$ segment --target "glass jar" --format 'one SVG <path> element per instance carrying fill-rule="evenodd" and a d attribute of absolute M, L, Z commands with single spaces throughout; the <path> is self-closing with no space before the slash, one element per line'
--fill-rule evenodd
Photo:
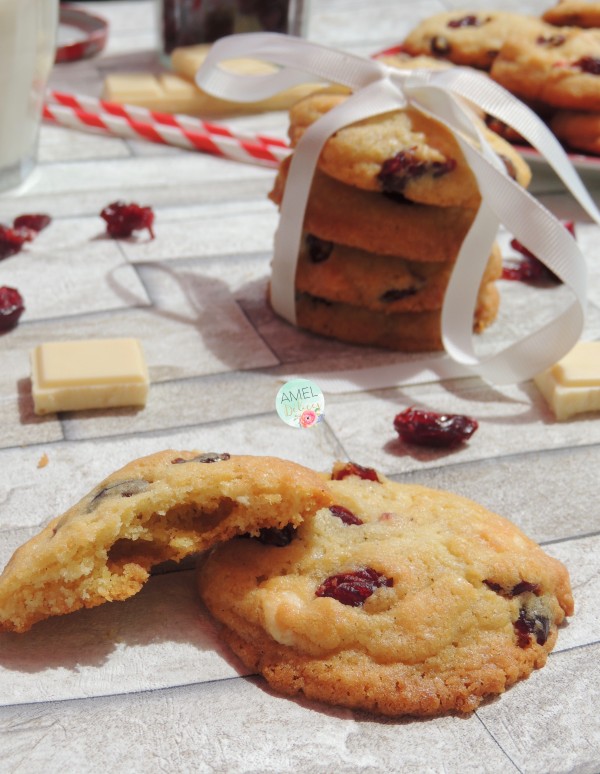
<path fill-rule="evenodd" d="M 177 47 L 213 42 L 219 38 L 233 34 L 262 31 L 267 31 L 300 35 L 305 33 L 307 0 L 158 0 L 159 8 L 159 30 L 163 54 L 169 54 Z"/>

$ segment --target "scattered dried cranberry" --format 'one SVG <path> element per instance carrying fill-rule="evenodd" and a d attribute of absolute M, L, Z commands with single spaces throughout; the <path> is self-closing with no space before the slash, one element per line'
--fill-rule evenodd
<path fill-rule="evenodd" d="M 462 415 L 449 415 L 415 409 L 411 407 L 396 415 L 394 422 L 394 427 L 403 441 L 419 445 L 435 447 L 450 447 L 455 446 L 467 440 L 478 429 L 478 423 L 475 419 Z"/>
<path fill-rule="evenodd" d="M 600 58 L 589 56 L 585 56 L 573 63 L 573 64 L 584 72 L 595 75 L 600 75 Z"/>
<path fill-rule="evenodd" d="M 107 222 L 107 231 L 110 236 L 114 238 L 123 238 L 131 236 L 134 231 L 148 229 L 152 239 L 154 239 L 153 225 L 154 221 L 154 213 L 150 207 L 141 207 L 134 203 L 127 204 L 123 202 L 118 201 L 110 204 L 101 211 L 100 216 Z"/>
<path fill-rule="evenodd" d="M 530 643 L 530 635 L 534 636 L 538 644 L 542 645 L 546 643 L 550 630 L 550 622 L 547 616 L 539 614 L 521 607 L 519 613 L 519 617 L 513 624 L 517 638 L 518 645 L 522 648 L 527 647 Z"/>
<path fill-rule="evenodd" d="M 15 289 L 3 285 L 0 289 L 0 330 L 5 331 L 15 327 L 25 308 L 23 299 L 19 292 Z"/>
<path fill-rule="evenodd" d="M 523 281 L 550 280 L 556 282 L 560 282 L 559 277 L 549 269 L 529 250 L 520 242 L 514 238 L 510 242 L 511 247 L 519 252 L 524 256 L 524 260 L 512 263 L 508 263 L 503 266 L 502 279 Z M 575 237 L 575 229 L 573 221 L 565 221 L 563 224 L 573 237 Z"/>
<path fill-rule="evenodd" d="M 314 263 L 320 263 L 326 261 L 330 256 L 334 246 L 334 243 L 329 241 L 323 240 L 309 233 L 306 237 L 306 241 L 310 260 Z"/>
<path fill-rule="evenodd" d="M 371 568 L 367 567 L 352 572 L 344 573 L 328 577 L 317 589 L 315 595 L 321 597 L 331 597 L 343 604 L 355 607 L 362 605 L 366 599 L 372 595 L 378 587 L 393 587 L 393 579 L 381 575 Z"/>
<path fill-rule="evenodd" d="M 28 228 L 13 228 L 0 224 L 0 260 L 7 258 L 21 251 L 22 248 L 25 243 L 33 240 L 36 236 L 36 232 Z"/>
<path fill-rule="evenodd" d="M 15 218 L 13 225 L 16 228 L 24 227 L 32 230 L 36 232 L 39 232 L 46 228 L 51 222 L 51 216 L 44 214 L 24 214 Z"/>
<path fill-rule="evenodd" d="M 365 467 L 353 462 L 349 462 L 339 468 L 334 469 L 332 476 L 332 480 L 341 480 L 350 476 L 357 476 L 362 479 L 380 482 L 377 473 L 374 469 Z"/>
<path fill-rule="evenodd" d="M 333 505 L 329 507 L 329 509 L 333 516 L 339 518 L 345 525 L 362 525 L 364 522 L 351 511 L 343 506 L 339 505 Z"/>
<path fill-rule="evenodd" d="M 384 161 L 377 177 L 385 193 L 402 193 L 409 180 L 417 178 L 430 174 L 435 178 L 448 174 L 456 168 L 456 160 L 450 158 L 444 162 L 431 162 L 420 160 L 415 153 L 416 146 L 407 150 L 401 151 L 391 158 Z"/>
<path fill-rule="evenodd" d="M 272 546 L 281 547 L 287 546 L 295 536 L 296 530 L 294 526 L 289 524 L 282 528 L 271 527 L 267 528 L 262 528 L 259 532 L 258 540 L 263 544 Z"/>
<path fill-rule="evenodd" d="M 481 20 L 480 18 L 475 15 L 468 15 L 458 19 L 451 20 L 446 24 L 449 28 L 478 27 L 483 25 L 488 19 Z"/>

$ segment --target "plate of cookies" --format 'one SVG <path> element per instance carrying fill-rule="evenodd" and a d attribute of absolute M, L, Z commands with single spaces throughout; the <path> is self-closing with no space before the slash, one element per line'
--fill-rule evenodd
<path fill-rule="evenodd" d="M 547 124 L 566 149 L 575 168 L 587 171 L 600 169 L 600 18 L 600 14 L 592 12 L 596 4 L 587 4 L 587 13 L 581 10 L 582 4 L 563 0 L 539 17 L 511 12 L 483 10 L 458 10 L 441 13 L 420 21 L 398 45 L 376 53 L 374 57 L 389 65 L 405 68 L 467 66 L 488 73 L 491 78 L 533 109 Z M 545 163 L 537 152 L 523 145 L 521 138 L 504 135 L 501 127 L 491 126 L 516 144 L 528 161 Z"/>

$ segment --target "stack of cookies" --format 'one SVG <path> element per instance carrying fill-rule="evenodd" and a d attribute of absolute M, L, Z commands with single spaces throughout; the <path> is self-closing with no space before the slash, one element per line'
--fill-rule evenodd
<path fill-rule="evenodd" d="M 486 11 L 461 11 L 438 14 L 420 23 L 402 43 L 402 50 L 413 56 L 430 56 L 459 65 L 466 65 L 489 71 L 491 77 L 520 99 L 530 105 L 549 125 L 556 135 L 568 148 L 591 153 L 600 153 L 600 30 L 594 28 L 600 24 L 600 4 L 563 0 L 539 18 L 504 12 Z"/>
<path fill-rule="evenodd" d="M 405 351 L 441 350 L 441 310 L 448 281 L 462 243 L 476 215 L 480 200 L 477 182 L 452 134 L 443 125 L 409 107 L 346 126 L 329 138 L 321 152 L 308 201 L 296 276 L 298 326 L 335 339 Z M 290 111 L 290 140 L 295 148 L 306 129 L 327 112 L 347 99 L 347 95 L 328 91 L 311 95 L 298 103 Z M 475 331 L 482 331 L 496 318 L 500 298 L 494 281 L 501 275 L 501 256 L 494 246 L 483 276 L 473 322 Z M 529 167 L 508 143 L 490 132 L 490 142 L 503 160 L 510 175 L 525 187 L 530 180 Z M 281 166 L 271 198 L 280 205 L 288 179 L 289 161 Z"/>

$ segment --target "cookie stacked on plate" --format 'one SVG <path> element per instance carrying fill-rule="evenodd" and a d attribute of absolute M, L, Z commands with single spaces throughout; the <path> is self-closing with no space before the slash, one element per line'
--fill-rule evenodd
<path fill-rule="evenodd" d="M 551 8 L 540 18 L 498 11 L 458 11 L 438 14 L 423 21 L 415 27 L 402 43 L 402 50 L 414 56 L 432 56 L 440 60 L 487 70 L 492 78 L 529 105 L 546 121 L 559 139 L 569 148 L 595 154 L 600 153 L 600 32 L 597 28 L 600 24 L 600 3 L 588 3 L 565 0 Z"/>
<path fill-rule="evenodd" d="M 406 351 L 422 351 L 442 349 L 440 319 L 445 290 L 462 243 L 474 219 L 480 200 L 476 180 L 452 134 L 442 124 L 409 107 L 345 126 L 328 139 L 321 152 L 308 201 L 296 275 L 297 317 L 300 327 L 344 341 Z M 304 133 L 315 121 L 348 98 L 346 94 L 322 92 L 300 101 L 290 111 L 290 138 L 294 148 Z M 501 274 L 501 257 L 494 247 L 483 276 L 474 317 L 474 329 L 481 332 L 496 316 L 500 298 L 494 282 Z M 490 140 L 512 177 L 526 187 L 530 178 L 529 168 L 509 144 L 490 132 Z M 271 198 L 279 205 L 290 178 L 288 161 L 280 169 Z"/>

